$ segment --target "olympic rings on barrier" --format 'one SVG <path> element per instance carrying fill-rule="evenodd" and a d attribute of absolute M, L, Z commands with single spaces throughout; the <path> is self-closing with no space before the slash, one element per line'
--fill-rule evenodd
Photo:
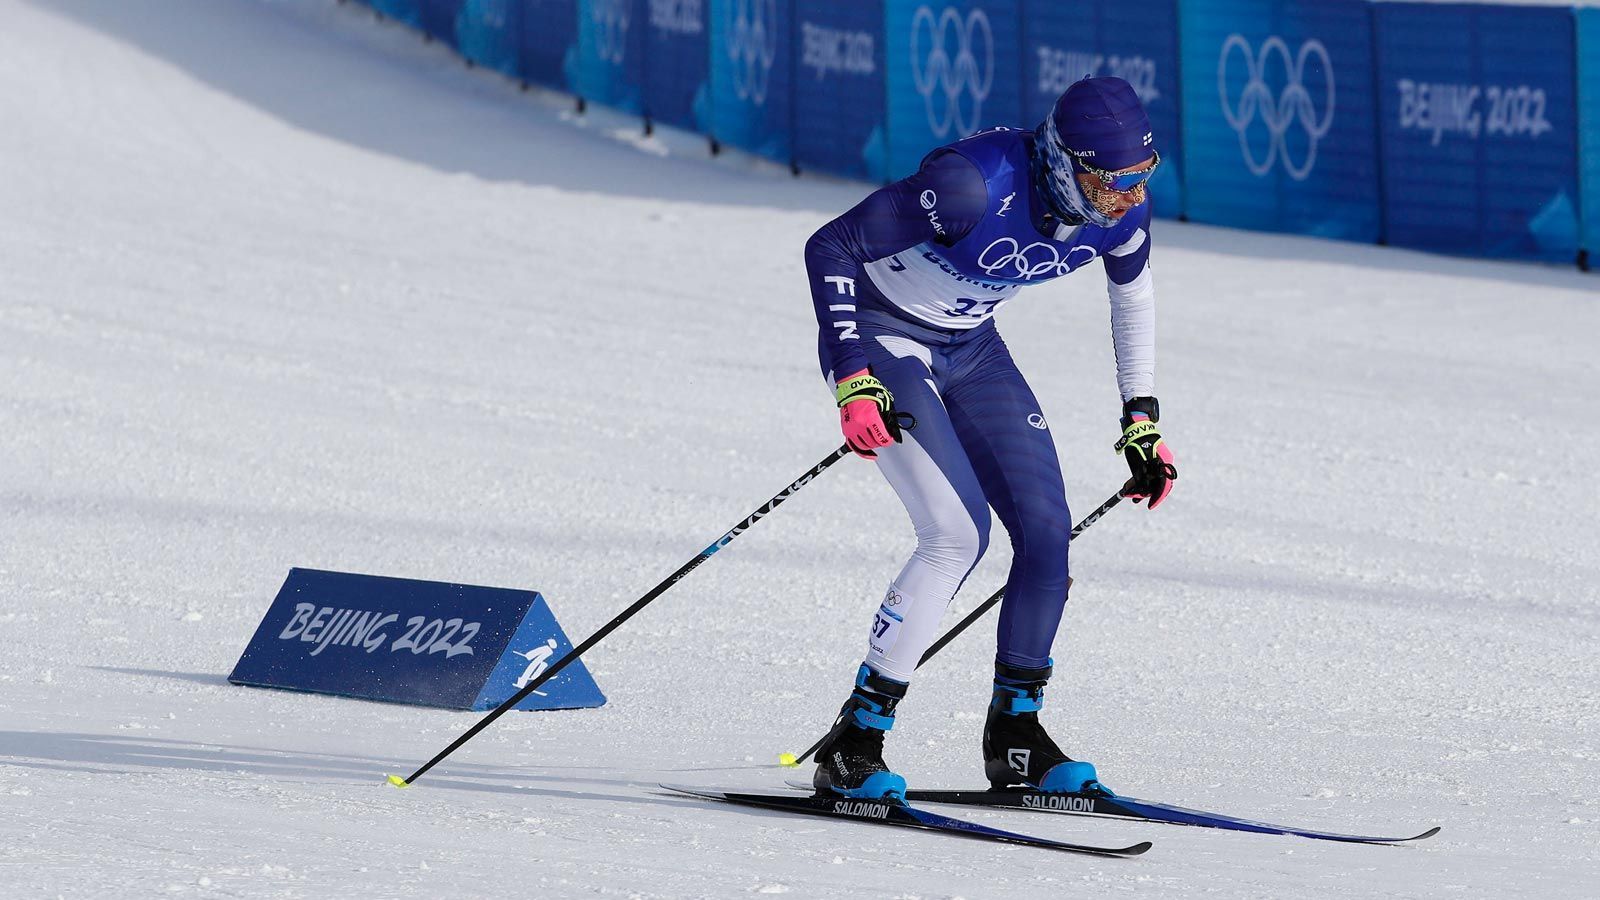
<path fill-rule="evenodd" d="M 1324 45 L 1314 38 L 1305 41 L 1296 56 L 1292 57 L 1284 40 L 1275 35 L 1268 38 L 1256 54 L 1242 34 L 1233 33 L 1224 41 L 1219 60 L 1217 76 L 1223 116 L 1239 136 L 1241 149 L 1247 168 L 1257 176 L 1266 176 L 1281 155 L 1285 171 L 1295 180 L 1305 180 L 1314 168 L 1318 143 L 1330 130 L 1334 119 L 1336 94 L 1331 59 Z M 1227 75 L 1230 56 L 1237 49 L 1247 67 L 1247 79 L 1235 105 L 1230 97 Z M 1304 81 L 1308 63 L 1314 59 L 1327 83 L 1321 116 Z M 1270 142 L 1265 158 L 1258 161 L 1246 133 L 1258 116 L 1267 130 Z M 1286 137 L 1292 123 L 1303 129 L 1308 139 L 1304 160 L 1298 163 L 1293 159 Z M 1275 97 L 1265 78 L 1268 63 L 1274 57 L 1281 61 L 1285 75 L 1282 93 Z"/>
<path fill-rule="evenodd" d="M 731 0 L 730 5 L 732 18 L 727 50 L 729 58 L 733 64 L 733 80 L 735 92 L 739 99 L 748 101 L 758 106 L 764 105 L 768 92 L 771 72 L 777 55 L 777 25 L 779 18 L 776 0 Z"/>
<path fill-rule="evenodd" d="M 627 30 L 630 23 L 629 0 L 590 0 L 590 19 L 595 38 L 596 52 L 600 59 L 613 65 L 621 65 L 625 58 L 627 46 Z"/>
<path fill-rule="evenodd" d="M 946 5 L 937 18 L 928 5 L 922 5 L 914 13 L 910 43 L 911 61 L 916 89 L 924 98 L 930 127 L 934 136 L 943 139 L 955 126 L 961 138 L 980 128 L 982 106 L 992 87 L 995 66 L 993 33 L 988 17 L 982 9 L 973 9 L 963 18 L 956 8 Z M 964 114 L 962 96 L 970 98 L 970 116 Z"/>

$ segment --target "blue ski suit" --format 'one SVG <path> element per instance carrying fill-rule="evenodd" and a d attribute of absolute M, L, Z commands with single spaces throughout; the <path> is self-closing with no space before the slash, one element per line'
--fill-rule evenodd
<path fill-rule="evenodd" d="M 940 616 L 987 548 L 991 506 L 1009 534 L 1013 555 L 998 627 L 997 660 L 1027 668 L 1047 665 L 1067 595 L 1070 516 L 1049 423 L 995 327 L 994 315 L 1023 286 L 1048 281 L 1101 258 L 1108 278 L 1119 383 L 1124 399 L 1153 394 L 1154 294 L 1149 272 L 1149 203 L 1136 206 L 1111 228 L 1063 223 L 1055 217 L 1034 178 L 1034 132 L 1000 127 L 931 151 L 915 174 L 875 192 L 813 234 L 804 251 L 818 321 L 820 363 L 829 383 L 868 367 L 918 423 L 899 444 L 878 450 L 878 465 L 912 516 L 917 549 L 890 586 L 874 616 L 866 663 L 891 678 L 906 681 L 934 638 Z"/>

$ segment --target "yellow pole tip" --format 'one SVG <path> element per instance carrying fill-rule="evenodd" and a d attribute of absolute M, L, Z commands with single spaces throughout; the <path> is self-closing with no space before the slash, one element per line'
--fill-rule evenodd
<path fill-rule="evenodd" d="M 393 786 L 399 788 L 405 788 L 409 787 L 409 783 L 403 778 L 397 775 L 388 775 L 387 778 L 388 783 Z"/>
<path fill-rule="evenodd" d="M 798 767 L 798 761 L 794 754 L 785 752 L 779 755 L 779 764 L 784 767 Z"/>

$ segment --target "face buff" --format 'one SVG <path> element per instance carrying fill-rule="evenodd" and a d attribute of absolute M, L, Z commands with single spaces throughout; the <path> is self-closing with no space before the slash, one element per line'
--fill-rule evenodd
<path fill-rule="evenodd" d="M 1045 164 L 1041 176 L 1044 189 L 1059 217 L 1072 224 L 1091 223 L 1108 229 L 1119 221 L 1100 209 L 1101 204 L 1110 205 L 1111 197 L 1101 196 L 1099 204 L 1090 200 L 1081 189 L 1075 176 L 1076 171 L 1071 155 L 1066 151 L 1055 123 L 1053 115 L 1047 117 L 1039 133 L 1039 151 Z M 1094 192 L 1099 195 L 1112 193 L 1098 189 Z"/>

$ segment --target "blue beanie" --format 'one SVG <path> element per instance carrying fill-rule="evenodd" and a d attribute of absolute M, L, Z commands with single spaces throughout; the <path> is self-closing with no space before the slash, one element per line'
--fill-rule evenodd
<path fill-rule="evenodd" d="M 1147 115 L 1136 93 L 1128 82 L 1118 77 L 1090 77 L 1072 84 L 1056 102 L 1051 117 L 1065 147 L 1084 162 L 1102 170 L 1116 171 L 1136 166 L 1150 158 L 1154 149 L 1152 129 Z"/>

